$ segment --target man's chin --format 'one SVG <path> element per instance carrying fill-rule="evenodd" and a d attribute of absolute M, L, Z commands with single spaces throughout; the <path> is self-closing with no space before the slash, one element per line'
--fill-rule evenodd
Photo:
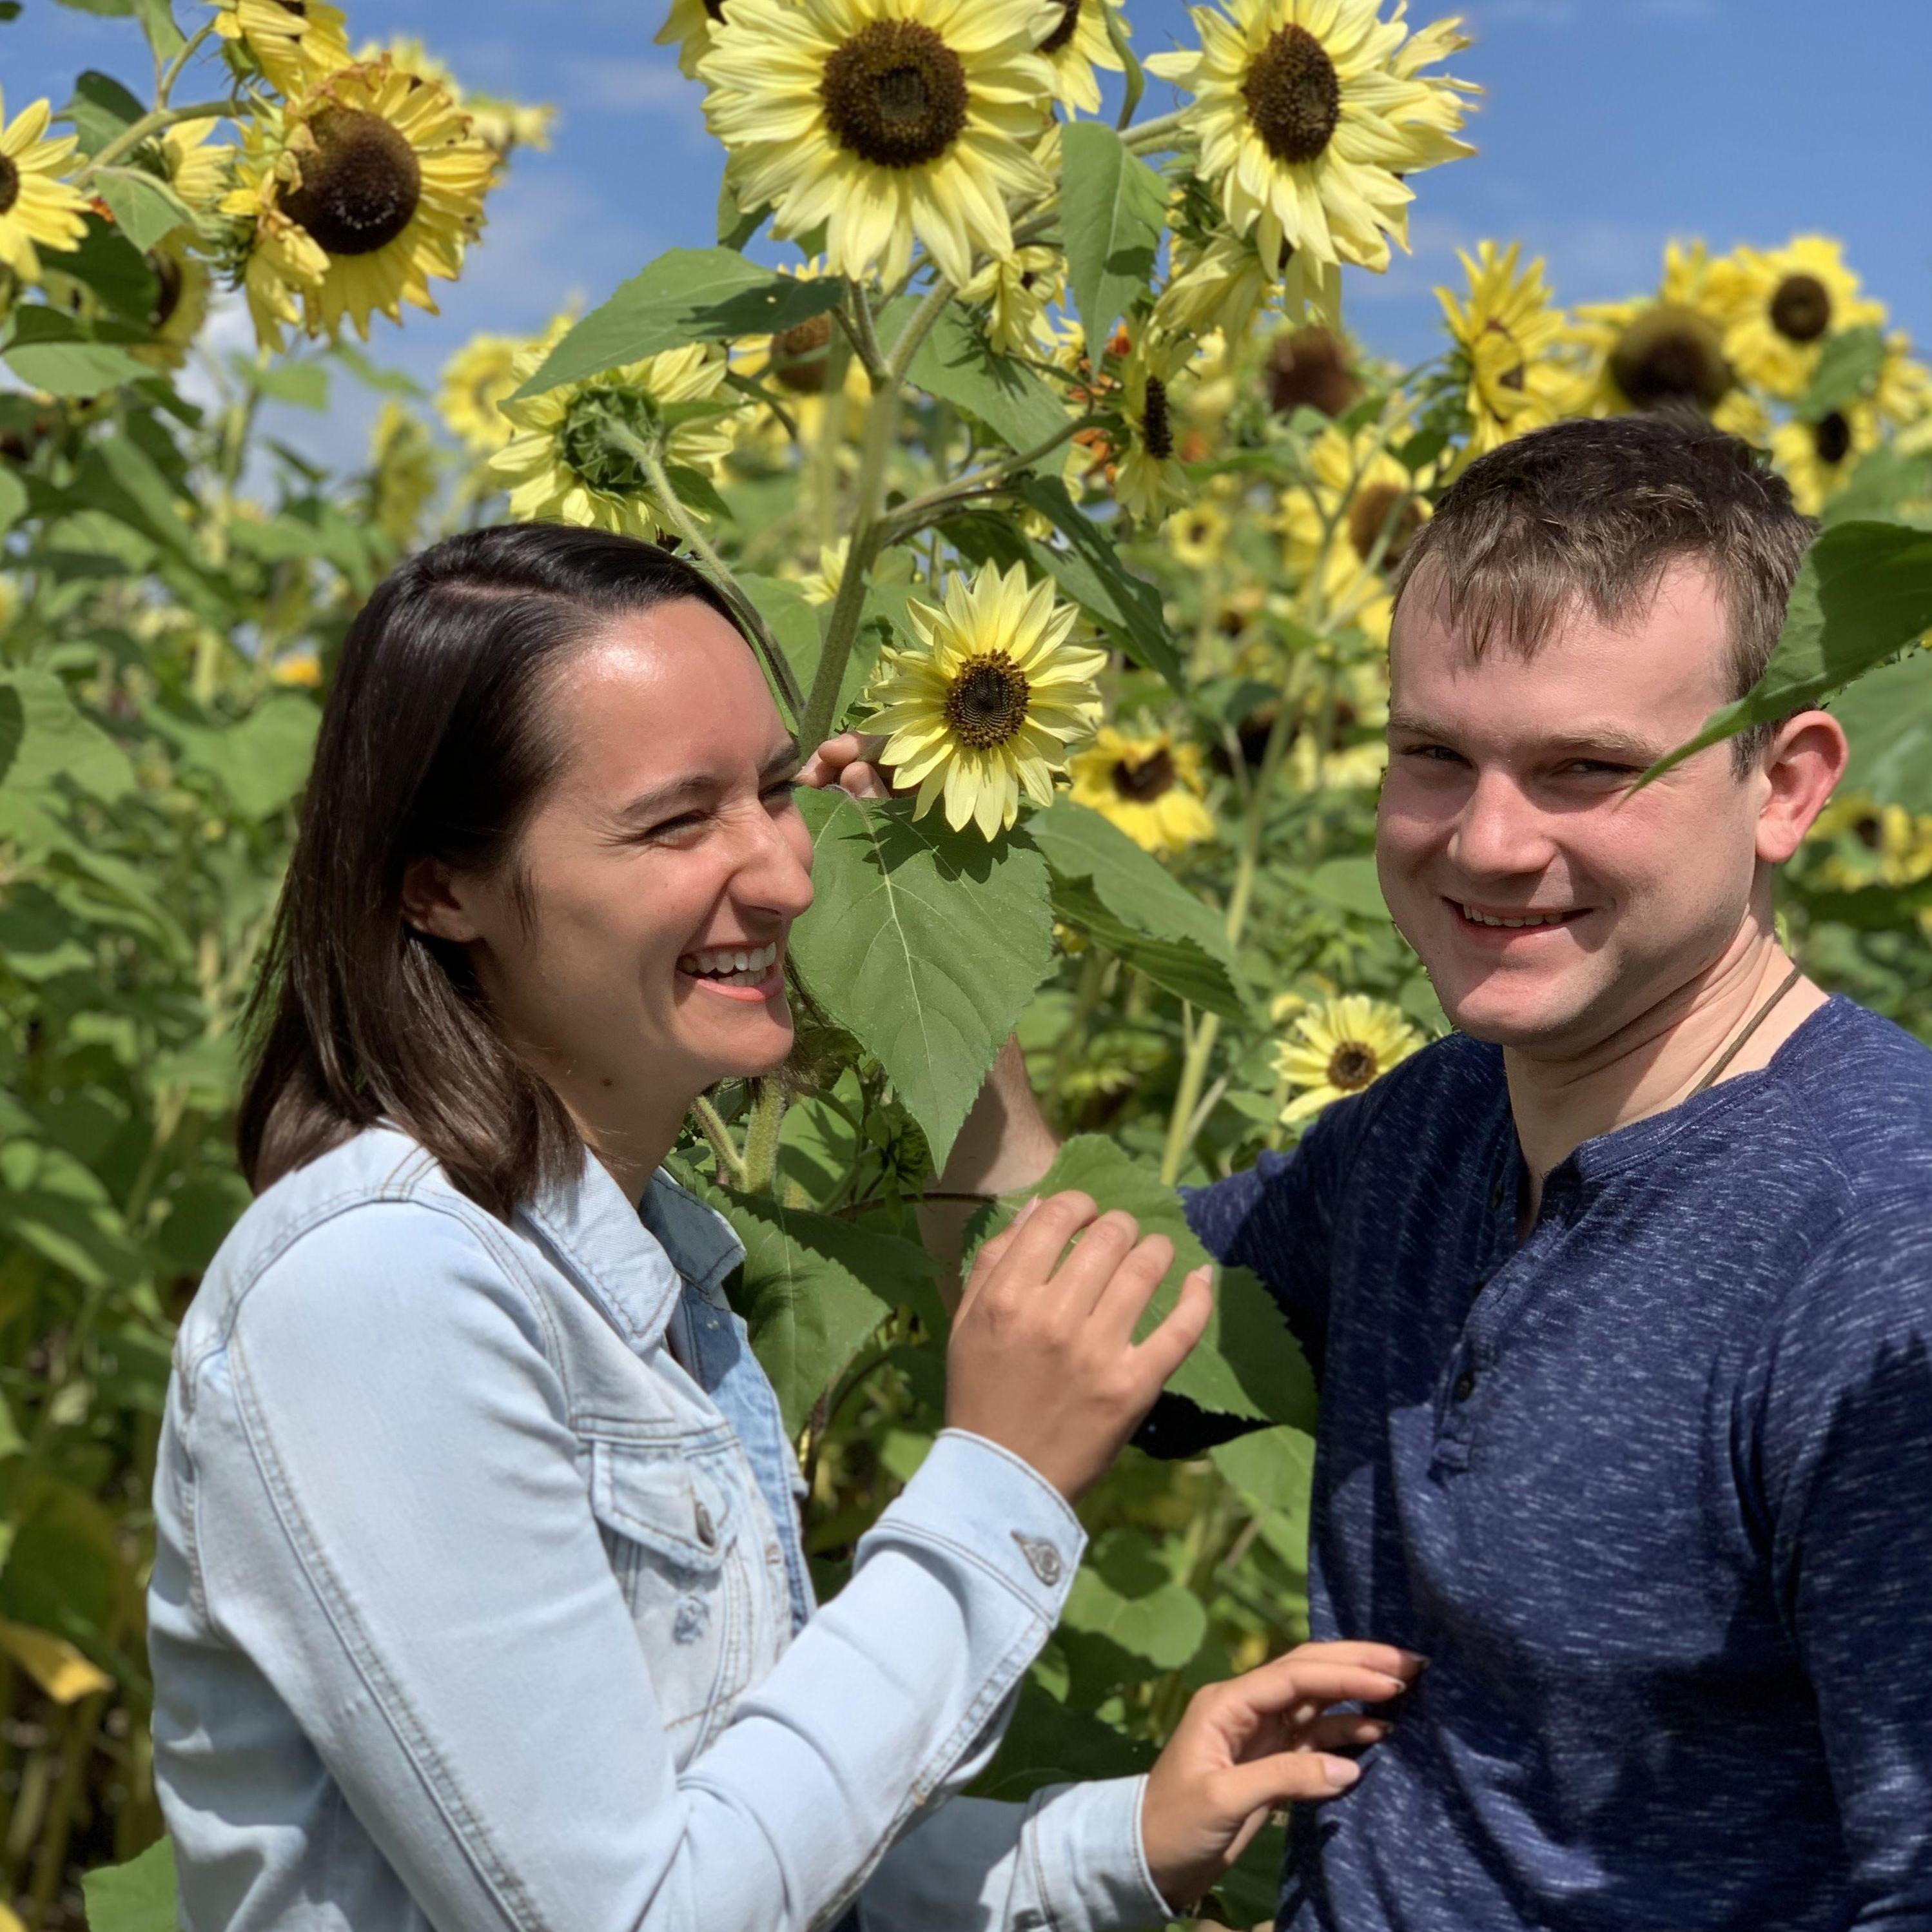
<path fill-rule="evenodd" d="M 1438 996 L 1452 1025 L 1460 1033 L 1502 1047 L 1528 1049 L 1560 1048 L 1579 1033 L 1590 1003 L 1574 989 L 1550 986 L 1534 987 L 1492 980 L 1474 985 L 1459 994 L 1437 985 Z"/>

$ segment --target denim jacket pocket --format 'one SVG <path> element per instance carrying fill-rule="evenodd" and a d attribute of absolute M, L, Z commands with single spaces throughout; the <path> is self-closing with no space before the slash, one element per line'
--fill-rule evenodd
<path fill-rule="evenodd" d="M 713 1734 L 743 1686 L 752 1656 L 751 1589 L 741 1530 L 744 1508 L 730 1470 L 736 1446 L 703 1447 L 706 1440 L 650 1443 L 591 1437 L 590 1498 L 616 1578 L 632 1615 L 676 1759 L 681 1767 Z"/>

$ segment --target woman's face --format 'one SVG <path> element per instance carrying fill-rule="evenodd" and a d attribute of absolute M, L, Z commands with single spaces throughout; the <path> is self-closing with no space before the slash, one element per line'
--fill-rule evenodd
<path fill-rule="evenodd" d="M 528 824 L 515 859 L 527 882 L 526 920 L 508 878 L 451 879 L 448 907 L 467 916 L 478 977 L 501 1022 L 588 1126 L 662 1113 L 675 1123 L 694 1096 L 720 1078 L 769 1072 L 787 1056 L 794 1032 L 782 977 L 788 930 L 812 901 L 811 837 L 791 796 L 798 759 L 751 650 L 730 624 L 704 604 L 682 599 L 616 622 L 561 664 L 544 696 L 562 754 L 560 770 Z"/>

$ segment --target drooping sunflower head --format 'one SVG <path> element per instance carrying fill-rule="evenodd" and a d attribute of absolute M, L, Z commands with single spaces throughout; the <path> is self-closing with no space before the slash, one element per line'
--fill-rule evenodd
<path fill-rule="evenodd" d="M 1881 428 L 1877 410 L 1868 398 L 1852 400 L 1811 421 L 1795 417 L 1777 428 L 1772 437 L 1772 460 L 1789 482 L 1797 508 L 1807 515 L 1818 515 L 1830 497 L 1849 480 L 1859 460 L 1880 442 Z"/>
<path fill-rule="evenodd" d="M 1053 97 L 1072 113 L 1097 114 L 1102 105 L 1096 68 L 1120 71 L 1124 65 L 1108 32 L 1109 14 L 1124 38 L 1130 31 L 1118 0 L 1052 0 L 1054 20 L 1037 50 L 1052 67 Z"/>
<path fill-rule="evenodd" d="M 436 397 L 436 410 L 446 429 L 473 457 L 488 457 L 505 446 L 515 430 L 500 406 L 572 325 L 574 311 L 567 310 L 556 315 L 536 338 L 483 333 L 472 336 L 444 365 Z M 526 358 L 519 374 L 519 358 Z"/>
<path fill-rule="evenodd" d="M 1091 746 L 1076 754 L 1070 763 L 1073 799 L 1109 819 L 1145 850 L 1163 856 L 1214 836 L 1215 824 L 1204 802 L 1199 748 L 1160 728 L 1129 734 L 1110 725 L 1102 728 Z"/>
<path fill-rule="evenodd" d="M 199 214 L 213 210 L 227 190 L 232 180 L 236 155 L 232 145 L 214 139 L 220 122 L 217 117 L 178 123 L 165 130 L 160 138 L 160 162 L 170 185 L 188 208 Z"/>
<path fill-rule="evenodd" d="M 1463 458 L 1468 460 L 1522 433 L 1555 421 L 1568 385 L 1568 373 L 1554 357 L 1566 334 L 1564 318 L 1551 302 L 1540 258 L 1520 268 L 1520 243 L 1500 252 L 1493 242 L 1483 241 L 1474 260 L 1466 252 L 1460 256 L 1467 278 L 1466 296 L 1441 286 L 1436 290 L 1456 348 L 1454 362 L 1472 426 Z"/>
<path fill-rule="evenodd" d="M 708 344 L 693 344 L 520 400 L 506 400 L 500 406 L 517 434 L 490 458 L 490 468 L 510 492 L 510 509 L 519 520 L 549 520 L 590 526 L 652 540 L 674 522 L 654 487 L 646 453 L 655 451 L 675 487 L 678 469 L 712 477 L 731 447 L 730 410 L 667 425 L 664 412 L 670 404 L 710 401 L 724 386 L 728 366 L 723 356 Z M 513 371 L 518 386 L 536 370 L 545 352 L 536 349 L 519 356 Z"/>
<path fill-rule="evenodd" d="M 1778 397 L 1795 400 L 1809 384 L 1826 340 L 1850 328 L 1882 324 L 1886 315 L 1882 304 L 1862 297 L 1858 277 L 1844 264 L 1841 244 L 1821 235 L 1798 236 L 1783 248 L 1767 251 L 1745 248 L 1712 266 L 1713 280 L 1728 314 L 1724 344 L 1726 355 L 1743 380 Z"/>
<path fill-rule="evenodd" d="M 1160 337 L 1149 327 L 1141 329 L 1120 363 L 1118 405 L 1124 426 L 1124 444 L 1118 449 L 1113 482 L 1118 501 L 1139 522 L 1155 527 L 1192 494 L 1178 452 L 1178 408 L 1172 387 L 1195 354 L 1194 344 Z"/>
<path fill-rule="evenodd" d="M 1048 308 L 1064 293 L 1064 279 L 1057 251 L 1047 247 L 1028 244 L 1010 256 L 990 260 L 960 291 L 964 301 L 986 304 L 984 328 L 988 341 L 996 351 L 1006 354 L 1034 354 L 1052 346 L 1055 339 L 1047 317 Z"/>
<path fill-rule="evenodd" d="M 77 248 L 86 232 L 86 200 L 58 176 L 78 146 L 77 136 L 45 137 L 51 118 L 50 102 L 45 98 L 32 104 L 8 124 L 0 99 L 0 261 L 23 281 L 38 281 L 40 272 L 38 250 L 68 252 Z"/>
<path fill-rule="evenodd" d="M 1001 257 L 1012 254 L 1010 199 L 1045 192 L 1048 178 L 1032 150 L 1046 118 L 1052 70 L 1036 50 L 1058 15 L 1058 0 L 729 0 L 698 68 L 707 86 L 706 116 L 728 150 L 731 178 L 741 204 L 774 206 L 773 232 L 782 238 L 826 225 L 826 257 L 835 272 L 859 278 L 877 270 L 891 284 L 906 274 L 916 239 L 948 280 L 962 285 L 970 278 L 975 250 Z"/>
<path fill-rule="evenodd" d="M 277 92 L 291 98 L 300 95 L 351 61 L 344 13 L 326 0 L 213 0 L 217 10 L 212 26 L 227 46 L 231 62 L 244 73 L 259 72 Z"/>
<path fill-rule="evenodd" d="M 971 822 L 988 838 L 1015 822 L 1022 791 L 1037 806 L 1051 802 L 1054 773 L 1064 769 L 1070 747 L 1091 734 L 1100 719 L 1096 680 L 1106 655 L 1072 641 L 1077 610 L 1056 604 L 1050 582 L 1029 586 L 1020 565 L 1004 575 L 990 562 L 970 583 L 956 578 L 938 607 L 915 601 L 907 606 L 918 647 L 888 652 L 868 699 L 874 708 L 869 728 L 888 735 L 880 758 L 902 784 L 918 786 L 916 817 L 943 800 L 947 822 L 956 830 Z"/>
<path fill-rule="evenodd" d="M 829 382 L 835 323 L 829 310 L 776 333 L 741 339 L 733 346 L 732 365 L 741 375 L 766 376 L 781 389 L 797 397 L 822 395 Z M 781 264 L 779 272 L 802 281 L 819 281 L 826 273 L 824 260 L 814 257 L 795 266 Z"/>
<path fill-rule="evenodd" d="M 1454 136 L 1466 114 L 1468 84 L 1419 71 L 1466 44 L 1446 21 L 1410 38 L 1399 5 L 1387 22 L 1378 18 L 1379 0 L 1223 0 L 1226 13 L 1194 9 L 1202 45 L 1197 51 L 1151 57 L 1149 70 L 1193 92 L 1190 118 L 1201 146 L 1201 172 L 1216 187 L 1230 225 L 1242 236 L 1258 227 L 1263 256 L 1276 260 L 1284 242 L 1326 264 L 1348 261 L 1378 271 L 1387 268 L 1390 239 L 1406 248 L 1407 174 L 1474 152 Z"/>
<path fill-rule="evenodd" d="M 309 332 L 335 335 L 346 316 L 366 340 L 370 316 L 380 311 L 399 323 L 404 302 L 435 313 L 430 279 L 454 279 L 483 219 L 484 197 L 494 182 L 497 163 L 440 83 L 398 68 L 386 58 L 338 69 L 276 116 L 262 117 L 252 129 L 240 167 L 240 185 L 223 200 L 224 210 L 255 222 L 254 249 L 278 248 L 302 256 L 308 272 L 293 278 Z"/>
<path fill-rule="evenodd" d="M 423 513 L 436 491 L 440 476 L 435 448 L 422 420 L 392 398 L 385 400 L 371 435 L 367 494 L 369 519 L 398 551 L 406 550 L 416 541 Z"/>
<path fill-rule="evenodd" d="M 1344 994 L 1303 1010 L 1276 1052 L 1276 1074 L 1295 1094 L 1280 1116 L 1285 1124 L 1304 1121 L 1336 1100 L 1362 1090 L 1422 1046 L 1421 1036 L 1397 1007 L 1360 994 Z"/>
<path fill-rule="evenodd" d="M 153 340 L 130 347 L 129 352 L 152 366 L 170 370 L 181 368 L 208 316 L 214 278 L 208 263 L 189 249 L 190 232 L 178 228 L 146 251 L 146 261 L 156 284 L 154 304 L 147 319 Z"/>
<path fill-rule="evenodd" d="M 1364 386 L 1355 371 L 1354 353 L 1345 338 L 1333 327 L 1315 323 L 1278 335 L 1269 347 L 1263 370 L 1270 406 L 1276 414 L 1287 417 L 1298 407 L 1306 406 L 1332 418 L 1344 416 L 1364 394 Z"/>

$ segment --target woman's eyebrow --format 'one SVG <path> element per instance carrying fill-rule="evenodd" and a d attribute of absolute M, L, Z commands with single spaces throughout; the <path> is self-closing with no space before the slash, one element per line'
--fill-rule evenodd
<path fill-rule="evenodd" d="M 650 819 L 688 805 L 718 796 L 729 788 L 729 781 L 714 773 L 700 771 L 670 780 L 638 794 L 611 814 L 617 823 L 628 824 Z M 802 760 L 796 741 L 788 740 L 767 754 L 759 767 L 759 784 L 766 784 L 795 770 Z"/>

